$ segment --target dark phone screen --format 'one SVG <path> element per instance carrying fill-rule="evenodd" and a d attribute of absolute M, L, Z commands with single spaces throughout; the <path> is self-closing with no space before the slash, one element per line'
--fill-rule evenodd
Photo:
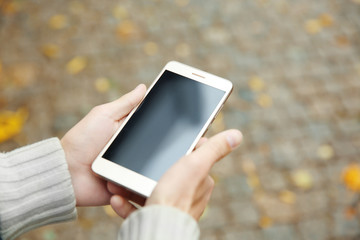
<path fill-rule="evenodd" d="M 166 70 L 124 127 L 102 157 L 156 181 L 179 159 L 184 156 L 210 116 L 226 92 Z"/>

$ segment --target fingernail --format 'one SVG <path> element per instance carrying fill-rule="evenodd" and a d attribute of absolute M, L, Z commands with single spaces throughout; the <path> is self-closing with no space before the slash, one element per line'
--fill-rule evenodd
<path fill-rule="evenodd" d="M 140 89 L 142 84 L 140 84 L 132 91 L 136 91 Z"/>
<path fill-rule="evenodd" d="M 242 138 L 242 133 L 240 131 L 233 129 L 235 130 L 231 130 L 226 137 L 227 140 L 229 145 L 230 145 L 232 149 L 233 149 L 240 145 Z"/>

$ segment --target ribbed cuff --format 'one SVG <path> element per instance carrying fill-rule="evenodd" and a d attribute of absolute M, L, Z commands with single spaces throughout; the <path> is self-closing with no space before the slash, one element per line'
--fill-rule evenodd
<path fill-rule="evenodd" d="M 161 205 L 152 205 L 143 208 L 130 215 L 123 223 L 119 232 L 118 239 L 121 240 L 172 240 L 192 240 L 199 239 L 200 233 L 197 222 L 189 215 L 175 208 Z"/>
<path fill-rule="evenodd" d="M 52 138 L 13 151 L 6 154 L 0 154 L 0 234 L 3 240 L 12 239 L 30 230 L 45 225 L 75 219 L 76 217 L 75 198 L 70 176 L 65 158 L 65 155 L 60 142 L 58 138 Z"/>

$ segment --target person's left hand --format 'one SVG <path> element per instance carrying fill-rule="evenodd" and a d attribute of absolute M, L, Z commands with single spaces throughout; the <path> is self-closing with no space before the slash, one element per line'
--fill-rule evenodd
<path fill-rule="evenodd" d="M 106 181 L 94 175 L 91 169 L 91 164 L 119 127 L 125 117 L 137 106 L 144 96 L 146 91 L 145 85 L 141 84 L 131 92 L 123 96 L 119 99 L 109 103 L 94 107 L 83 119 L 70 130 L 65 135 L 60 141 L 64 149 L 70 172 L 76 199 L 77 206 L 96 206 L 109 204 L 110 198 L 113 195 L 107 190 Z"/>

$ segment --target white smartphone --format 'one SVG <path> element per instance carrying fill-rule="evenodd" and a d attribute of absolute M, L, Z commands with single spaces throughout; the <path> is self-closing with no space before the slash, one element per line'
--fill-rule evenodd
<path fill-rule="evenodd" d="M 167 64 L 149 88 L 143 100 L 128 116 L 115 134 L 92 164 L 92 170 L 100 176 L 144 197 L 149 197 L 161 176 L 178 160 L 183 156 L 192 152 L 200 138 L 203 136 L 232 91 L 233 86 L 231 82 L 227 80 L 186 65 L 172 61 Z"/>

